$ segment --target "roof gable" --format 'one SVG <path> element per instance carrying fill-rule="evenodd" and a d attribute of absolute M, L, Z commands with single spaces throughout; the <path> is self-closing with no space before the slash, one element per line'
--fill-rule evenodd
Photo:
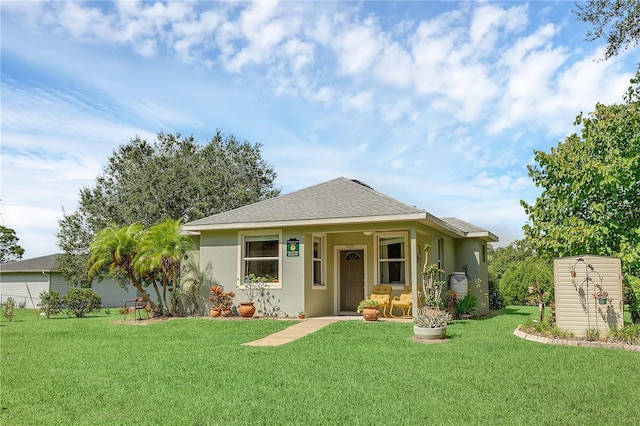
<path fill-rule="evenodd" d="M 424 210 L 413 207 L 393 199 L 359 182 L 340 177 L 336 179 L 293 192 L 211 216 L 185 224 L 185 229 L 196 229 L 203 226 L 246 223 L 304 221 L 376 217 L 381 216 L 425 215 Z"/>

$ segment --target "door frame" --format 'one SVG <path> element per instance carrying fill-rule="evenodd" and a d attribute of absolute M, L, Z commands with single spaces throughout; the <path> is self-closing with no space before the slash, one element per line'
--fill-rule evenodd
<path fill-rule="evenodd" d="M 368 269 L 367 244 L 347 244 L 345 245 L 338 245 L 334 246 L 334 281 L 335 285 L 334 298 L 334 315 L 338 315 L 342 312 L 339 311 L 340 305 L 340 266 L 341 260 L 340 255 L 341 251 L 362 250 L 363 252 L 363 274 L 364 280 L 362 292 L 364 300 L 365 295 L 365 291 L 368 281 Z M 352 312 L 344 312 L 348 314 Z"/>

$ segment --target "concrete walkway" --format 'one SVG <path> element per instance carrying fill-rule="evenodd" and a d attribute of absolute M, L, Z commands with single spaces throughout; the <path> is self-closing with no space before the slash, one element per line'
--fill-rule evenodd
<path fill-rule="evenodd" d="M 339 316 L 325 317 L 309 318 L 276 333 L 254 341 L 245 343 L 242 345 L 253 346 L 279 346 L 291 342 L 314 332 L 326 326 L 339 321 L 352 320 L 358 320 L 362 321 L 362 317 L 359 315 L 355 316 Z M 382 319 L 381 317 L 380 321 L 391 321 L 388 318 Z"/>
<path fill-rule="evenodd" d="M 340 321 L 341 317 L 333 317 L 329 318 L 313 318 L 307 319 L 285 329 L 261 339 L 246 343 L 243 345 L 252 346 L 277 346 L 285 344 L 312 333 L 330 324 Z"/>

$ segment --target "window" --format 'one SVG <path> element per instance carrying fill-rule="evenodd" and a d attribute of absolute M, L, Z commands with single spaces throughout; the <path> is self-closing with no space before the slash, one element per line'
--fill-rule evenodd
<path fill-rule="evenodd" d="M 326 286 L 324 274 L 324 267 L 323 263 L 324 251 L 324 237 L 313 236 L 313 287 L 318 288 L 325 288 Z"/>
<path fill-rule="evenodd" d="M 405 281 L 405 271 L 406 267 L 405 256 L 405 244 L 406 238 L 403 236 L 379 236 L 378 243 L 379 284 L 400 284 L 404 285 Z"/>
<path fill-rule="evenodd" d="M 444 266 L 444 239 L 442 238 L 438 238 L 437 241 L 437 264 L 439 269 L 445 269 Z"/>
<path fill-rule="evenodd" d="M 481 259 L 482 263 L 486 263 L 486 260 L 487 248 L 485 244 L 482 244 L 481 247 Z"/>
<path fill-rule="evenodd" d="M 258 277 L 266 277 L 271 283 L 278 283 L 280 280 L 280 240 L 279 235 L 242 235 L 242 272 L 241 283 L 244 276 L 252 274 Z"/>

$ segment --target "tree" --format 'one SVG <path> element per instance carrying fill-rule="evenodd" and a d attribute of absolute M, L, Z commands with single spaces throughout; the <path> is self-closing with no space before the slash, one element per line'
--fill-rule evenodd
<path fill-rule="evenodd" d="M 22 259 L 22 257 L 25 251 L 22 247 L 18 245 L 19 238 L 16 235 L 13 229 L 0 225 L 0 263 L 6 263 Z"/>
<path fill-rule="evenodd" d="M 89 269 L 88 273 L 90 279 L 93 274 L 107 267 L 110 275 L 114 276 L 118 271 L 124 274 L 131 282 L 136 289 L 146 300 L 150 300 L 151 307 L 155 309 L 155 304 L 150 299 L 142 285 L 142 281 L 137 274 L 136 268 L 134 266 L 134 261 L 138 255 L 138 241 L 141 237 L 144 230 L 144 226 L 138 223 L 134 223 L 120 228 L 115 225 L 111 225 L 97 232 L 90 244 Z"/>
<path fill-rule="evenodd" d="M 139 222 L 119 228 L 113 224 L 97 232 L 90 245 L 89 275 L 108 267 L 108 274 L 116 278 L 118 273 L 124 274 L 133 284 L 137 290 L 150 304 L 152 308 L 162 314 L 167 313 L 170 306 L 167 299 L 167 290 L 173 291 L 177 289 L 180 278 L 182 260 L 186 258 L 186 253 L 196 248 L 193 242 L 187 235 L 181 234 L 181 220 L 174 221 L 170 219 L 145 229 Z M 158 307 L 150 298 L 145 289 L 152 285 L 157 297 Z"/>
<path fill-rule="evenodd" d="M 528 288 L 538 286 L 541 290 L 549 295 L 547 302 L 551 300 L 551 296 L 553 292 L 553 272 L 552 268 L 549 264 L 538 258 L 531 257 L 510 265 L 503 274 L 498 284 L 499 290 L 506 304 L 511 305 L 538 305 L 537 299 L 531 297 L 533 293 Z"/>
<path fill-rule="evenodd" d="M 490 245 L 488 252 L 488 275 L 489 301 L 490 309 L 495 310 L 504 308 L 505 302 L 501 294 L 499 284 L 502 277 L 506 270 L 513 266 L 525 261 L 527 259 L 535 257 L 535 252 L 532 246 L 526 239 L 514 241 L 507 246 L 494 249 Z"/>
<path fill-rule="evenodd" d="M 174 221 L 170 219 L 152 226 L 142 234 L 137 246 L 137 255 L 134 261 L 134 267 L 141 276 L 152 282 L 154 289 L 158 289 L 158 283 L 163 292 L 157 294 L 165 308 L 170 306 L 167 300 L 167 290 L 176 291 L 179 280 L 181 269 L 181 263 L 188 251 L 196 249 L 194 243 L 188 236 L 181 234 L 181 220 Z"/>
<path fill-rule="evenodd" d="M 527 237 L 537 252 L 547 258 L 590 253 L 621 257 L 623 264 L 624 272 L 637 277 L 640 271 L 640 68 L 624 98 L 625 103 L 610 105 L 597 104 L 595 110 L 586 117 L 581 114 L 576 118 L 576 125 L 582 125 L 580 135 L 573 133 L 549 152 L 535 151 L 535 160 L 537 164 L 528 166 L 530 176 L 538 187 L 544 189 L 533 205 L 521 201 L 529 220 L 523 228 Z"/>
<path fill-rule="evenodd" d="M 574 12 L 581 21 L 592 25 L 592 29 L 587 31 L 586 40 L 593 41 L 605 36 L 608 44 L 605 53 L 605 59 L 615 56 L 622 50 L 637 46 L 640 41 L 640 0 L 591 0 L 585 5 L 577 4 Z"/>
<path fill-rule="evenodd" d="M 261 145 L 237 141 L 233 135 L 224 137 L 219 130 L 207 145 L 201 145 L 191 137 L 182 138 L 180 134 L 158 134 L 156 140 L 152 143 L 138 137 L 123 145 L 109 158 L 102 174 L 97 177 L 95 186 L 81 188 L 78 210 L 71 213 L 65 213 L 59 223 L 58 244 L 64 253 L 58 260 L 58 267 L 66 280 L 77 285 L 83 284 L 89 275 L 87 264 L 90 242 L 95 232 L 112 224 L 118 227 L 134 223 L 147 227 L 168 219 L 181 219 L 185 222 L 191 221 L 278 195 L 280 190 L 274 187 L 275 171 L 262 159 L 260 151 Z M 94 271 L 93 276 L 99 278 L 106 275 L 106 271 Z"/>

